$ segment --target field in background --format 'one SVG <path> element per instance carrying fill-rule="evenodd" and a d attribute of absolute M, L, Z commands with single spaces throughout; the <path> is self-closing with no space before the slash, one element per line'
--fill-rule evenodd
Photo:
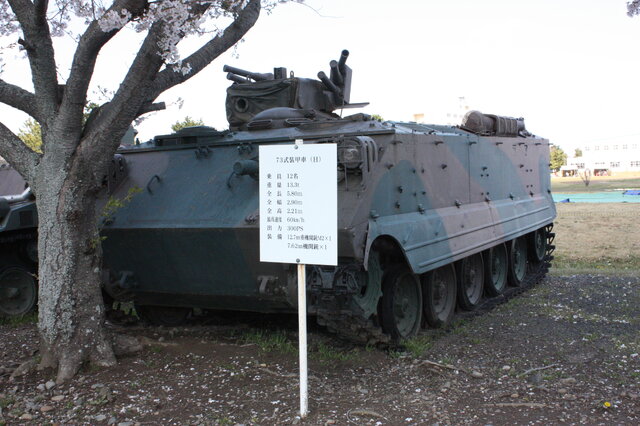
<path fill-rule="evenodd" d="M 595 192 L 608 191 L 622 189 L 640 189 L 640 173 L 635 172 L 631 173 L 622 173 L 611 176 L 592 176 L 589 186 L 586 186 L 580 177 L 551 177 L 552 191 L 557 193 L 588 192 Z"/>
<path fill-rule="evenodd" d="M 640 274 L 640 227 L 638 223 L 640 215 L 640 204 L 612 203 L 592 204 L 588 203 L 557 203 L 558 216 L 554 228 L 556 235 L 556 247 L 554 265 L 552 272 L 561 274 L 574 273 L 610 273 L 636 275 Z"/>

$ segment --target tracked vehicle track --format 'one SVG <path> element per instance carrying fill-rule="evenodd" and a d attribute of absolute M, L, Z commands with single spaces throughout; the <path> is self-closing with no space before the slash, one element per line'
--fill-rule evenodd
<path fill-rule="evenodd" d="M 318 309 L 317 320 L 320 325 L 326 326 L 329 331 L 336 334 L 340 337 L 355 343 L 370 345 L 391 345 L 391 338 L 382 331 L 382 327 L 371 318 L 365 319 L 354 310 L 342 309 L 325 309 Z M 544 259 L 536 265 L 529 262 L 527 274 L 521 286 L 508 288 L 499 296 L 485 299 L 483 303 L 472 311 L 462 312 L 456 312 L 456 318 L 470 318 L 481 315 L 487 312 L 532 288 L 544 279 L 549 270 L 553 257 L 552 253 L 555 249 L 553 242 L 556 235 L 552 232 L 553 224 L 545 226 L 547 241 Z"/>
<path fill-rule="evenodd" d="M 548 272 L 553 258 L 552 254 L 555 249 L 553 242 L 556 234 L 552 232 L 553 225 L 548 225 L 545 229 L 547 237 L 546 253 L 544 259 L 536 265 L 532 265 L 529 261 L 527 274 L 521 286 L 517 287 L 510 287 L 505 290 L 503 294 L 495 297 L 485 299 L 485 301 L 473 311 L 461 312 L 457 312 L 456 315 L 459 318 L 469 318 L 481 315 L 487 312 L 521 294 L 529 290 L 542 281 Z"/>

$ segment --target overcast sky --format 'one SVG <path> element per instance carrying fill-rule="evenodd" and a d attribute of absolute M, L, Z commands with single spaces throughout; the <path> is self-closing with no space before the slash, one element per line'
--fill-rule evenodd
<path fill-rule="evenodd" d="M 589 144 L 638 140 L 640 136 L 637 102 L 640 98 L 637 77 L 640 73 L 640 18 L 628 18 L 625 0 L 394 0 L 307 0 L 306 5 L 292 4 L 278 6 L 270 15 L 264 13 L 236 51 L 237 57 L 229 52 L 186 83 L 171 90 L 159 98 L 172 105 L 165 111 L 153 114 L 137 127 L 142 141 L 169 132 L 171 124 L 187 115 L 220 129 L 227 127 L 224 109 L 225 89 L 230 85 L 221 69 L 224 63 L 259 72 L 270 72 L 274 66 L 282 66 L 302 77 L 315 77 L 319 70 L 329 71 L 328 61 L 338 58 L 342 48 L 351 51 L 348 63 L 354 69 L 351 102 L 371 102 L 362 112 L 379 114 L 389 120 L 412 120 L 415 113 L 424 113 L 424 122 L 443 122 L 446 112 L 455 112 L 461 96 L 472 109 L 495 114 L 524 117 L 528 129 L 571 152 L 575 147 Z M 139 44 L 136 34 L 128 30 L 117 37 L 101 56 L 92 86 L 116 89 L 134 54 L 130 48 Z M 17 55 L 4 51 L 5 65 L 3 79 L 28 87 L 28 70 Z M 25 119 L 4 106 L 0 111 L 3 122 L 16 131 Z M 56 51 L 62 65 L 72 54 L 72 45 L 68 40 L 58 42 Z M 184 46 L 185 55 L 198 44 L 196 40 Z M 66 76 L 68 68 L 60 67 L 60 77 Z M 175 101 L 182 98 L 182 109 Z"/>

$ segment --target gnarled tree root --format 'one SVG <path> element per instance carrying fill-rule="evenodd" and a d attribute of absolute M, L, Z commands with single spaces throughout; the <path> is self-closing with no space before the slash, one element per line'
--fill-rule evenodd
<path fill-rule="evenodd" d="M 106 335 L 106 333 L 100 333 L 101 336 L 93 342 L 75 342 L 72 344 L 60 345 L 56 344 L 50 346 L 41 338 L 41 351 L 42 357 L 40 363 L 37 368 L 42 369 L 48 368 L 57 369 L 56 383 L 61 384 L 73 378 L 85 362 L 89 362 L 93 365 L 101 367 L 110 367 L 117 364 L 114 347 L 119 347 L 114 342 L 118 340 L 116 337 Z"/>

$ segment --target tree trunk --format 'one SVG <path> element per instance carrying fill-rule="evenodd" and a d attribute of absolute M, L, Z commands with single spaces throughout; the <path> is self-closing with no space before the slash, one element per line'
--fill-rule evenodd
<path fill-rule="evenodd" d="M 101 245 L 95 216 L 95 188 L 86 183 L 93 180 L 89 176 L 81 176 L 86 167 L 71 167 L 72 161 L 56 164 L 54 159 L 45 158 L 42 161 L 53 160 L 49 164 L 39 164 L 43 172 L 39 173 L 37 187 L 39 221 L 39 330 L 41 339 L 42 368 L 58 368 L 57 381 L 62 382 L 72 378 L 86 360 L 98 366 L 115 366 L 116 361 L 111 344 L 104 329 L 104 309 L 99 278 L 101 277 Z M 45 170 L 57 167 L 58 173 L 46 173 Z M 49 177 L 56 176 L 60 178 L 53 181 Z M 50 179 L 45 182 L 44 175 Z M 62 171 L 66 167 L 72 170 Z"/>

